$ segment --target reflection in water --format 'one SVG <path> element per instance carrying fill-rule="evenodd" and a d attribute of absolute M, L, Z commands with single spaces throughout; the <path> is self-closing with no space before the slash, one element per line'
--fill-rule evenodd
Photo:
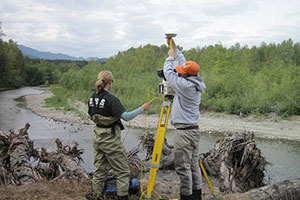
<path fill-rule="evenodd" d="M 71 145 L 73 139 L 79 143 L 79 148 L 84 149 L 83 160 L 82 166 L 89 172 L 93 171 L 93 153 L 92 140 L 93 126 L 91 125 L 62 123 L 46 118 L 40 117 L 26 109 L 23 102 L 14 100 L 28 94 L 37 94 L 43 92 L 40 88 L 25 87 L 19 89 L 1 92 L 0 93 L 0 130 L 7 134 L 10 128 L 12 128 L 16 131 L 24 126 L 26 122 L 30 122 L 29 136 L 34 142 L 35 148 L 45 147 L 49 151 L 56 150 L 55 139 L 60 138 L 64 144 Z M 281 140 L 268 140 L 256 139 L 258 146 L 266 158 L 272 165 L 268 166 L 266 175 L 270 177 L 270 182 L 272 183 L 289 179 L 298 178 L 300 173 L 300 142 L 292 142 Z M 133 129 L 127 128 L 122 133 L 122 137 L 125 138 L 124 144 L 126 149 L 131 150 L 132 148 L 136 148 L 139 143 L 139 137 L 145 133 L 145 129 Z M 222 135 L 213 135 L 201 134 L 200 151 L 201 153 L 206 152 L 213 148 L 216 141 Z M 168 130 L 166 136 L 169 144 L 173 144 L 173 139 L 174 133 L 170 130 Z M 156 132 L 156 130 L 151 131 Z"/>

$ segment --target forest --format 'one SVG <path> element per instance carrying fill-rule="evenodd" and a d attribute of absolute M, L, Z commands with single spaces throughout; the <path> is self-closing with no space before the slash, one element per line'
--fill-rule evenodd
<path fill-rule="evenodd" d="M 200 66 L 199 75 L 203 77 L 207 87 L 206 91 L 202 95 L 200 109 L 205 110 L 245 116 L 251 114 L 264 114 L 275 113 L 283 118 L 294 115 L 300 115 L 300 43 L 294 43 L 291 38 L 278 43 L 262 43 L 258 46 L 248 47 L 237 43 L 230 47 L 226 47 L 221 44 L 216 44 L 202 47 L 197 46 L 189 50 L 185 50 L 180 46 L 187 60 L 196 61 Z M 86 103 L 94 90 L 94 85 L 98 72 L 105 69 L 112 71 L 114 78 L 112 93 L 120 99 L 125 108 L 129 111 L 158 96 L 158 86 L 161 80 L 157 75 L 157 70 L 162 68 L 168 52 L 168 46 L 164 44 L 159 46 L 149 44 L 135 48 L 130 48 L 107 59 L 106 64 L 94 61 L 84 62 L 86 61 L 49 60 L 33 59 L 23 56 L 15 41 L 11 40 L 7 42 L 1 39 L 4 34 L 0 28 L 0 89 L 16 88 L 24 86 L 50 85 L 54 93 L 64 95 L 64 98 L 74 98 Z M 156 101 L 157 106 L 152 106 L 148 113 L 156 113 L 159 109 L 160 101 Z M 64 103 L 62 97 L 57 96 L 55 101 Z"/>

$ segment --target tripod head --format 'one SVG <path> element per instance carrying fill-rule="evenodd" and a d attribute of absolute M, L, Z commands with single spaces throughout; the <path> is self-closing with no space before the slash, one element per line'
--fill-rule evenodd
<path fill-rule="evenodd" d="M 159 69 L 158 71 L 157 69 L 157 74 L 162 80 L 162 81 L 159 85 L 159 90 L 158 88 L 159 93 L 164 95 L 165 97 L 165 99 L 170 100 L 172 101 L 174 97 L 174 92 L 168 85 L 168 83 L 164 75 L 163 69 Z"/>

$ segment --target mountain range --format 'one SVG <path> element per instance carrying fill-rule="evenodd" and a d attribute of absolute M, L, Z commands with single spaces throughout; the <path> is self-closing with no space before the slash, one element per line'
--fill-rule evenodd
<path fill-rule="evenodd" d="M 23 45 L 18 45 L 18 48 L 22 51 L 23 55 L 33 59 L 38 59 L 57 60 L 72 60 L 77 61 L 75 60 L 82 61 L 88 61 L 93 60 L 103 62 L 107 61 L 106 60 L 106 58 L 90 57 L 86 58 L 80 57 L 77 58 L 77 57 L 70 56 L 66 54 L 59 53 L 43 52 L 37 50 Z"/>

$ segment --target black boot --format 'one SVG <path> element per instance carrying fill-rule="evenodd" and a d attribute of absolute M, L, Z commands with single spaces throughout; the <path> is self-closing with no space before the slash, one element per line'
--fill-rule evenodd
<path fill-rule="evenodd" d="M 180 194 L 180 200 L 192 200 L 192 195 L 194 194 L 190 195 L 184 195 Z"/>
<path fill-rule="evenodd" d="M 193 190 L 193 194 L 192 195 L 191 200 L 202 200 L 202 190 L 200 189 L 198 190 Z"/>
<path fill-rule="evenodd" d="M 118 196 L 118 200 L 128 200 L 128 195 L 124 196 Z"/>

